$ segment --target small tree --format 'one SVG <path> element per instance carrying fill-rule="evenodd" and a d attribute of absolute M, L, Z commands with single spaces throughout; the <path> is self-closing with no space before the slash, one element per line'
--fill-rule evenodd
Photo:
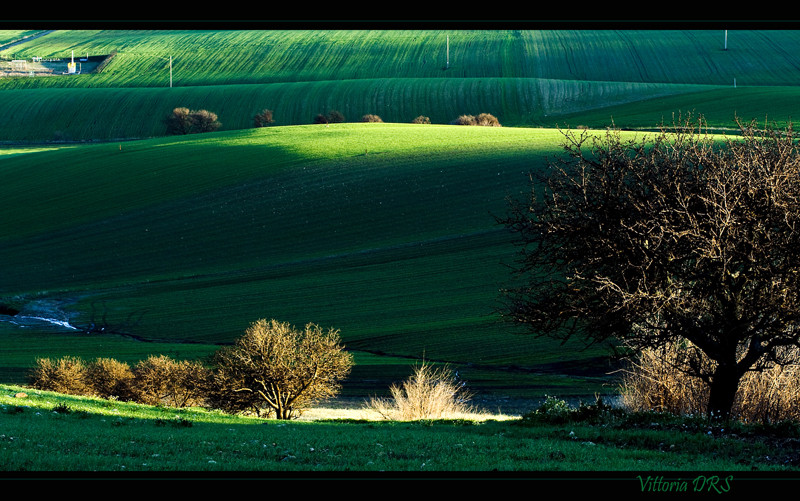
<path fill-rule="evenodd" d="M 268 109 L 265 109 L 258 113 L 254 117 L 254 127 L 264 127 L 268 126 L 274 122 L 273 111 Z"/>
<path fill-rule="evenodd" d="M 638 351 L 688 342 L 709 361 L 701 364 L 699 356 L 687 359 L 689 371 L 709 385 L 708 411 L 715 416 L 729 417 L 739 384 L 744 374 L 785 362 L 783 347 L 800 345 L 800 160 L 791 126 L 784 131 L 739 124 L 741 136 L 726 139 L 709 136 L 702 118 L 695 123 L 691 118 L 651 138 L 625 140 L 619 131 L 610 130 L 603 136 L 565 134 L 566 157 L 551 165 L 551 173 L 535 181 L 530 200 L 511 204 L 510 215 L 499 220 L 517 236 L 520 250 L 516 272 L 522 283 L 505 291 L 505 316 L 529 328 L 532 333 L 566 339 L 576 335 L 595 342 L 620 338 Z"/>
<path fill-rule="evenodd" d="M 376 123 L 380 123 L 383 122 L 380 116 L 373 114 L 367 114 L 362 116 L 361 121 L 362 122 Z"/>
<path fill-rule="evenodd" d="M 335 396 L 340 388 L 339 383 L 350 371 L 353 357 L 340 346 L 339 331 L 332 329 L 325 331 L 313 324 L 308 324 L 304 330 L 297 330 L 289 324 L 271 320 L 262 319 L 253 323 L 233 346 L 222 348 L 213 355 L 214 377 L 211 391 L 213 405 L 228 411 L 254 410 L 258 415 L 273 412 L 278 419 L 289 419 L 315 401 Z"/>
<path fill-rule="evenodd" d="M 426 116 L 420 115 L 412 120 L 413 125 L 414 124 L 430 124 L 431 122 L 430 118 Z"/>

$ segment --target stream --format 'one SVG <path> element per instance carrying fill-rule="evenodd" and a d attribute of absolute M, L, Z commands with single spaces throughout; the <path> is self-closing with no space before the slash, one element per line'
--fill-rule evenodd
<path fill-rule="evenodd" d="M 69 315 L 62 309 L 66 301 L 48 299 L 32 301 L 24 306 L 20 311 L 13 314 L 9 312 L 0 315 L 0 323 L 6 323 L 14 325 L 20 328 L 32 328 L 53 327 L 58 330 L 71 331 L 81 330 L 70 323 Z"/>

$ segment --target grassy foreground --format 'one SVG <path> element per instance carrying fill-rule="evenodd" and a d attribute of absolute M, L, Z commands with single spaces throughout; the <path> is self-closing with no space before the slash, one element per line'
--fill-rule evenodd
<path fill-rule="evenodd" d="M 362 476 L 381 476 L 389 472 L 406 472 L 412 476 L 443 475 L 470 471 L 485 479 L 509 474 L 535 477 L 536 472 L 608 472 L 609 478 L 624 479 L 626 488 L 639 490 L 639 471 L 661 471 L 688 480 L 697 472 L 723 472 L 734 479 L 748 478 L 747 472 L 796 472 L 800 453 L 795 440 L 780 438 L 792 432 L 775 426 L 769 430 L 738 426 L 730 431 L 701 419 L 680 419 L 656 414 L 599 414 L 583 420 L 473 419 L 403 422 L 377 421 L 362 419 L 326 419 L 285 422 L 227 415 L 202 409 L 173 409 L 63 395 L 16 386 L 0 385 L 0 468 L 9 478 L 27 478 L 25 472 L 115 472 L 135 476 L 142 473 L 180 476 L 200 471 L 224 478 L 232 472 L 286 475 L 299 472 L 311 476 L 334 472 L 357 472 Z"/>

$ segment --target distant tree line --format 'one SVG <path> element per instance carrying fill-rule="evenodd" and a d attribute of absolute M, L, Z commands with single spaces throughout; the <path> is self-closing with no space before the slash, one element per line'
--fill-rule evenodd
<path fill-rule="evenodd" d="M 216 114 L 207 110 L 191 110 L 185 107 L 177 107 L 164 120 L 169 135 L 181 135 L 216 131 L 222 126 Z M 501 126 L 499 120 L 490 113 L 482 113 L 476 116 L 470 115 L 461 115 L 449 123 L 452 125 Z M 345 115 L 337 110 L 331 110 L 326 113 L 317 114 L 313 119 L 313 124 L 322 124 L 341 123 L 345 122 Z M 264 109 L 254 115 L 253 120 L 253 127 L 257 128 L 269 126 L 275 123 L 274 112 L 269 109 Z M 380 123 L 384 121 L 378 114 L 364 114 L 359 121 L 367 123 Z M 415 124 L 431 124 L 430 118 L 421 114 L 411 121 Z"/>

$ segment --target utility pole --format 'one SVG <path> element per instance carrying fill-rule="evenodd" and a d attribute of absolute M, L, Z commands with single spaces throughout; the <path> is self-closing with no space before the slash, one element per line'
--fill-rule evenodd
<path fill-rule="evenodd" d="M 447 35 L 446 54 L 446 69 L 449 69 L 449 35 Z"/>
<path fill-rule="evenodd" d="M 724 30 L 724 50 L 728 51 L 727 50 L 727 30 Z"/>
<path fill-rule="evenodd" d="M 173 86 L 173 81 L 172 56 L 170 56 L 169 59 L 169 69 L 170 79 L 170 83 L 169 87 L 172 88 Z M 163 58 L 159 57 L 160 59 L 164 59 L 165 60 L 167 58 Z"/>

